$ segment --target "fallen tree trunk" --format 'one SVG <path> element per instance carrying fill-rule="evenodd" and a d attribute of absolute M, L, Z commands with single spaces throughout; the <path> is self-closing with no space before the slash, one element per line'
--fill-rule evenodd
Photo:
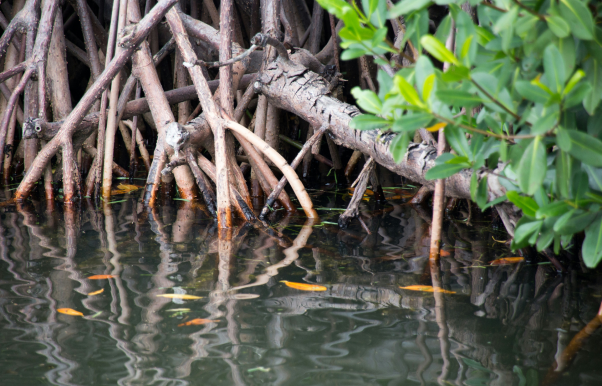
<path fill-rule="evenodd" d="M 389 148 L 394 135 L 377 130 L 361 131 L 350 128 L 349 123 L 353 118 L 361 113 L 357 107 L 340 101 L 329 95 L 329 83 L 321 76 L 301 65 L 290 61 L 286 62 L 279 59 L 267 66 L 258 76 L 254 84 L 255 91 L 267 97 L 269 102 L 280 108 L 296 114 L 315 127 L 329 126 L 328 133 L 337 145 L 360 151 L 391 171 L 433 190 L 435 186 L 435 180 L 425 180 L 425 173 L 436 164 L 437 149 L 433 146 L 422 143 L 410 143 L 406 154 L 400 163 L 395 162 Z M 470 183 L 472 174 L 472 170 L 464 170 L 446 179 L 445 190 L 447 196 L 470 199 Z M 497 176 L 490 174 L 488 178 L 489 198 L 494 199 L 505 194 L 505 190 L 499 183 Z"/>

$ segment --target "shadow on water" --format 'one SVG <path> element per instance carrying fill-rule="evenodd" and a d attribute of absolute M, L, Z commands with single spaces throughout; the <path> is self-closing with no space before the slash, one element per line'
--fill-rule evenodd
<path fill-rule="evenodd" d="M 81 211 L 38 203 L 4 209 L 0 217 L 0 376 L 3 385 L 415 385 L 538 385 L 557 360 L 564 371 L 556 377 L 557 384 L 592 385 L 602 383 L 600 360 L 595 350 L 602 343 L 598 332 L 584 342 L 571 366 L 562 364 L 562 355 L 572 338 L 597 314 L 602 293 L 600 274 L 586 271 L 574 260 L 561 275 L 549 263 L 529 257 L 517 264 L 490 265 L 497 258 L 513 256 L 504 241 L 507 237 L 487 219 L 473 218 L 471 227 L 459 220 L 447 221 L 440 264 L 428 264 L 429 220 L 419 209 L 393 200 L 380 209 L 369 203 L 362 203 L 363 226 L 341 230 L 334 224 L 346 194 L 323 195 L 322 222 L 314 222 L 295 215 L 283 215 L 269 228 L 247 225 L 233 230 L 231 242 L 219 237 L 217 228 L 198 205 L 182 201 L 150 211 L 133 198 L 97 209 L 85 202 Z M 306 291 L 288 286 L 284 281 L 324 286 L 323 291 Z M 399 288 L 418 285 L 431 286 L 445 291 L 425 292 Z M 59 313 L 66 308 L 81 312 L 83 316 Z M 92 275 L 113 275 L 109 279 L 90 280 Z M 197 296 L 201 299 L 181 299 L 182 295 Z M 172 293 L 174 298 L 158 296 Z"/>

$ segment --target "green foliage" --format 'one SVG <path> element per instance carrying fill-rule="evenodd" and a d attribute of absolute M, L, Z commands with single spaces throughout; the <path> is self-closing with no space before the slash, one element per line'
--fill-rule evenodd
<path fill-rule="evenodd" d="M 401 0 L 388 9 L 386 0 L 361 0 L 361 9 L 357 2 L 340 0 L 317 0 L 321 5 L 346 23 L 340 33 L 343 59 L 348 60 L 369 54 L 381 68 L 378 75 L 379 94 L 357 88 L 351 90 L 359 107 L 369 114 L 356 116 L 350 125 L 357 129 L 390 131 L 397 134 L 391 142 L 390 149 L 396 162 L 401 162 L 415 130 L 420 128 L 443 129 L 454 154 L 442 154 L 425 176 L 429 179 L 446 178 L 465 169 L 474 170 L 470 188 L 472 199 L 484 209 L 506 198 L 522 210 L 524 216 L 516 226 L 513 247 L 533 245 L 539 250 L 553 246 L 556 252 L 570 243 L 575 233 L 585 231 L 585 240 L 581 249 L 586 266 L 595 267 L 602 259 L 602 215 L 598 214 L 602 199 L 602 65 L 602 18 L 592 13 L 593 7 L 583 0 L 521 1 L 494 0 L 490 3 L 470 0 L 470 5 L 476 8 L 478 24 L 461 7 L 465 0 Z M 411 44 L 419 56 L 410 68 L 403 68 L 391 59 L 391 54 L 404 54 L 391 43 L 390 19 L 403 16 L 405 31 L 401 47 Z M 429 33 L 429 7 L 434 4 L 449 6 L 449 14 L 441 20 L 433 33 Z M 494 175 L 507 190 L 506 197 L 489 203 L 487 183 Z M 453 49 L 445 45 L 453 40 Z"/>

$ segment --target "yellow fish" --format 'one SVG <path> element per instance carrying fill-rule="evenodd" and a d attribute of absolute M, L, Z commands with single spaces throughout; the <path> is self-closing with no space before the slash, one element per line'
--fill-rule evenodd
<path fill-rule="evenodd" d="M 441 288 L 423 285 L 412 285 L 410 286 L 402 287 L 400 286 L 399 288 L 407 290 L 415 291 L 428 292 L 436 292 L 450 294 L 454 294 L 457 292 L 445 290 Z"/>
<path fill-rule="evenodd" d="M 312 284 L 300 283 L 285 281 L 280 281 L 283 283 L 287 286 L 291 288 L 300 290 L 305 291 L 315 291 L 313 292 L 326 291 L 327 287 L 319 285 Z"/>

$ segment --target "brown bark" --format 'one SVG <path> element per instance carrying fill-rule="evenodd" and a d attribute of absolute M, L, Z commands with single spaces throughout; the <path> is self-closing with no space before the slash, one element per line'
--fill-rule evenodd
<path fill-rule="evenodd" d="M 150 31 L 160 20 L 167 11 L 174 5 L 177 0 L 160 0 L 150 13 L 125 34 L 120 43 L 125 47 L 124 51 L 117 55 L 105 69 L 97 81 L 87 91 L 73 110 L 66 119 L 57 136 L 40 151 L 15 193 L 15 198 L 18 202 L 28 197 L 35 183 L 41 176 L 44 168 L 49 161 L 56 153 L 61 145 L 70 138 L 80 122 L 84 117 L 85 113 L 108 85 L 113 77 L 118 73 L 139 44 L 143 41 Z"/>
<path fill-rule="evenodd" d="M 403 160 L 398 165 L 389 150 L 390 142 L 394 136 L 377 130 L 369 131 L 360 131 L 349 128 L 349 123 L 354 116 L 360 114 L 359 108 L 332 98 L 329 94 L 328 81 L 295 62 L 296 56 L 292 54 L 290 63 L 278 61 L 272 63 L 260 73 L 254 85 L 256 92 L 266 96 L 270 102 L 281 108 L 296 114 L 317 128 L 326 123 L 330 125 L 328 133 L 336 144 L 359 151 L 373 158 L 377 162 L 393 172 L 425 186 L 430 189 L 434 189 L 434 182 L 424 179 L 425 173 L 435 165 L 436 149 L 432 146 L 425 144 L 410 144 Z M 472 171 L 464 170 L 445 180 L 445 187 L 447 196 L 470 199 L 470 182 Z M 489 175 L 488 181 L 490 200 L 502 196 L 505 192 L 494 175 Z"/>
<path fill-rule="evenodd" d="M 134 53 L 133 60 L 133 69 L 134 75 L 138 78 L 147 97 L 149 104 L 158 132 L 159 136 L 155 150 L 155 158 L 158 159 L 161 153 L 165 150 L 172 153 L 169 159 L 180 156 L 169 149 L 165 149 L 165 131 L 167 126 L 175 120 L 161 85 L 149 50 L 148 43 L 144 42 L 139 49 Z M 181 197 L 186 199 L 193 200 L 196 196 L 196 192 L 194 186 L 194 180 L 189 168 L 186 166 L 177 167 L 173 172 Z M 135 22 L 140 19 L 140 13 L 137 2 L 131 1 L 128 10 L 128 16 L 131 22 Z M 149 174 L 147 184 L 154 182 L 155 178 Z"/>

